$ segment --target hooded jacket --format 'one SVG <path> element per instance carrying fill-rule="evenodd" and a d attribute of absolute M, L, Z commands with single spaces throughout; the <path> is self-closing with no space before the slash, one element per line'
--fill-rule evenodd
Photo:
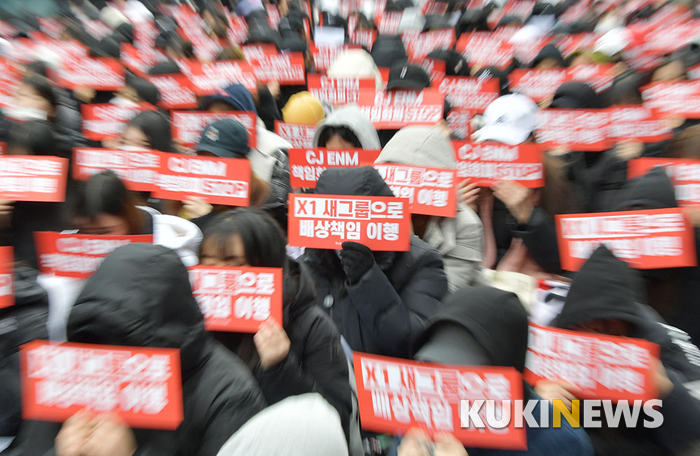
<path fill-rule="evenodd" d="M 325 308 L 352 349 L 357 351 L 388 356 L 405 357 L 410 355 L 410 344 L 425 326 L 427 321 L 440 306 L 440 301 L 447 291 L 447 280 L 439 254 L 427 244 L 412 235 L 410 250 L 406 252 L 374 252 L 375 264 L 354 284 L 348 283 L 336 252 L 331 250 L 307 249 L 304 261 L 309 267 L 315 284 L 318 304 Z M 347 169 L 328 169 L 320 176 L 316 189 L 317 194 L 377 196 L 394 196 L 376 170 L 370 167 L 360 167 Z"/>
<path fill-rule="evenodd" d="M 218 456 L 243 456 L 274 455 L 297 456 L 348 456 L 348 450 L 344 440 L 337 412 L 319 394 L 306 394 L 289 398 L 264 410 L 252 419 L 224 445 Z"/>
<path fill-rule="evenodd" d="M 430 321 L 429 325 L 416 341 L 413 354 L 418 360 L 444 364 L 512 367 L 521 372 L 524 370 L 528 339 L 528 315 L 516 294 L 490 287 L 466 287 L 453 294 L 445 300 L 445 304 Z M 591 443 L 582 429 L 574 429 L 564 420 L 560 428 L 537 428 L 526 425 L 528 451 L 514 451 L 472 448 L 468 450 L 469 455 L 484 456 L 530 455 L 589 456 L 593 454 Z M 540 399 L 528 385 L 524 383 L 524 399 Z M 540 406 L 538 402 L 532 416 L 540 416 Z M 551 405 L 549 405 L 549 417 L 553 414 Z"/>
<path fill-rule="evenodd" d="M 696 308 L 697 297 L 700 293 L 700 267 L 648 270 L 642 272 L 646 287 L 649 305 L 662 315 L 664 320 L 688 333 L 696 344 L 700 339 L 700 315 Z M 655 167 L 643 176 L 627 181 L 611 200 L 611 208 L 606 210 L 620 211 L 659 209 L 677 207 L 674 188 L 665 171 L 660 167 Z M 695 229 L 695 254 L 700 256 L 700 231 Z"/>
<path fill-rule="evenodd" d="M 212 338 L 204 329 L 203 317 L 191 290 L 187 271 L 175 252 L 164 247 L 141 244 L 131 244 L 117 249 L 109 255 L 88 282 L 73 307 L 68 323 L 67 335 L 70 342 L 149 347 L 179 348 L 181 361 L 184 414 L 184 422 L 174 431 L 135 431 L 139 455 L 183 455 L 214 456 L 230 436 L 266 405 L 262 393 L 250 372 L 242 362 Z M 22 455 L 44 454 L 53 444 L 54 434 L 47 443 L 30 432 Z"/>
<path fill-rule="evenodd" d="M 698 386 L 700 379 L 700 351 L 683 331 L 667 325 L 655 311 L 641 303 L 643 294 L 640 280 L 624 262 L 618 259 L 604 246 L 600 246 L 583 266 L 574 279 L 561 314 L 554 320 L 553 325 L 565 329 L 573 329 L 582 324 L 596 320 L 615 320 L 629 323 L 629 336 L 647 340 L 660 346 L 660 359 L 668 377 L 673 382 L 673 389 L 669 396 L 662 398 L 664 406 L 659 409 L 665 419 L 658 429 L 614 429 L 588 430 L 598 455 L 648 455 L 675 454 L 691 443 L 700 441 L 700 400 L 698 393 Z"/>
<path fill-rule="evenodd" d="M 48 298 L 45 290 L 36 283 L 36 271 L 27 267 L 16 266 L 14 272 L 14 305 L 0 310 L 0 385 L 2 385 L 2 394 L 0 394 L 0 436 L 12 436 L 16 435 L 21 423 L 21 395 L 19 347 L 24 344 L 36 339 L 47 339 Z"/>
<path fill-rule="evenodd" d="M 395 63 L 407 60 L 407 56 L 404 44 L 398 35 L 379 35 L 376 40 L 372 48 L 371 55 L 376 65 L 380 67 L 390 68 Z"/>
<path fill-rule="evenodd" d="M 422 239 L 438 251 L 442 256 L 449 285 L 449 291 L 453 292 L 464 286 L 472 284 L 483 259 L 483 227 L 481 221 L 471 208 L 459 203 L 457 215 L 453 218 L 441 217 L 431 217 Z M 402 129 L 388 142 L 375 163 L 394 163 L 418 166 L 455 169 L 455 154 L 450 142 L 438 128 L 417 126 Z"/>
<path fill-rule="evenodd" d="M 325 118 L 317 127 L 314 135 L 313 142 L 313 147 L 319 147 L 319 139 L 324 131 L 331 127 L 344 127 L 351 131 L 358 138 L 363 149 L 374 150 L 381 148 L 379 138 L 375 129 L 369 120 L 356 105 L 344 105 Z"/>
<path fill-rule="evenodd" d="M 559 86 L 555 93 L 551 106 L 552 108 L 575 109 L 599 109 L 603 107 L 599 97 L 591 86 L 585 83 L 577 82 L 565 82 Z"/>
<path fill-rule="evenodd" d="M 255 348 L 251 334 L 217 333 L 215 337 L 244 360 L 253 372 L 269 404 L 277 403 L 290 396 L 317 392 L 336 409 L 341 418 L 343 428 L 347 437 L 349 430 L 349 418 L 352 406 L 350 385 L 348 379 L 348 365 L 341 346 L 339 333 L 332 321 L 324 311 L 316 305 L 316 297 L 313 282 L 305 267 L 290 259 L 284 275 L 283 327 L 292 345 L 286 358 L 277 365 L 267 370 L 260 368 L 259 356 Z"/>
<path fill-rule="evenodd" d="M 561 53 L 557 47 L 552 44 L 548 44 L 543 47 L 532 62 L 531 65 L 534 68 L 545 59 L 552 59 L 556 61 L 559 67 L 565 67 L 567 66 Z"/>

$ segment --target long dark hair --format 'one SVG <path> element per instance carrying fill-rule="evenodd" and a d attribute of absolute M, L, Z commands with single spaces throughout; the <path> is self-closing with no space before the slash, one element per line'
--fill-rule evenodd
<path fill-rule="evenodd" d="M 318 142 L 319 147 L 326 147 L 327 142 L 335 135 L 338 134 L 343 140 L 353 144 L 353 147 L 362 149 L 362 145 L 358 137 L 349 128 L 342 126 L 335 127 L 329 126 L 330 127 L 325 127 L 319 135 Z"/>
<path fill-rule="evenodd" d="M 78 189 L 74 212 L 76 217 L 86 217 L 92 220 L 102 214 L 107 214 L 124 218 L 127 222 L 130 235 L 136 235 L 143 234 L 144 228 L 144 216 L 136 206 L 136 201 L 133 194 L 129 191 L 119 177 L 112 171 L 108 170 L 94 175 Z"/>
<path fill-rule="evenodd" d="M 241 208 L 220 214 L 211 222 L 205 231 L 200 252 L 205 251 L 204 246 L 214 243 L 216 250 L 222 253 L 221 257 L 231 256 L 229 251 L 231 237 L 236 235 L 240 236 L 245 252 L 247 263 L 254 267 L 267 267 L 278 268 L 285 267 L 287 259 L 286 252 L 286 238 L 278 223 L 265 210 L 258 208 Z"/>
<path fill-rule="evenodd" d="M 131 120 L 128 126 L 140 129 L 146 136 L 149 140 L 150 146 L 153 149 L 164 152 L 173 152 L 171 128 L 169 119 L 162 114 L 156 111 L 143 111 Z"/>

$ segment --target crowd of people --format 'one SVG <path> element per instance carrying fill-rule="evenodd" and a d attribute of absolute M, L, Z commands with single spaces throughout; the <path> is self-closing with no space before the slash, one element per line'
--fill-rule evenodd
<path fill-rule="evenodd" d="M 672 49 L 643 53 L 652 30 L 696 27 L 694 5 L 680 1 L 528 0 L 397 0 L 356 2 L 343 0 L 48 0 L 40 7 L 51 15 L 37 19 L 32 3 L 1 6 L 0 141 L 6 156 L 54 156 L 74 161 L 76 147 L 247 160 L 250 165 L 248 208 L 211 203 L 199 195 L 173 201 L 132 189 L 121 173 L 106 169 L 83 181 L 68 173 L 64 202 L 0 200 L 0 245 L 13 247 L 14 304 L 0 310 L 0 454 L 13 456 L 252 455 L 283 454 L 437 456 L 522 454 L 541 455 L 700 455 L 700 317 L 695 305 L 700 294 L 700 210 L 691 206 L 684 209 L 694 243 L 686 254 L 696 266 L 639 269 L 615 255 L 615 248 L 599 245 L 577 272 L 564 268 L 556 216 L 679 208 L 677 189 L 664 168 L 656 167 L 636 178 L 627 177 L 631 160 L 654 157 L 691 162 L 700 159 L 700 122 L 682 108 L 658 119 L 667 134 L 660 142 L 624 138 L 599 151 L 579 151 L 565 144 L 547 148 L 538 136 L 540 114 L 554 109 L 577 111 L 646 106 L 642 91 L 648 84 L 692 81 L 700 64 L 700 41 L 677 42 Z M 353 352 L 451 366 L 493 366 L 525 371 L 530 322 L 583 333 L 644 339 L 660 347 L 652 369 L 664 425 L 656 429 L 607 426 L 588 430 L 563 422 L 559 428 L 526 426 L 527 450 L 520 451 L 466 446 L 454 436 L 414 428 L 395 435 L 363 429 L 353 362 Z M 321 173 L 313 190 L 291 185 L 290 149 L 300 148 L 378 151 L 375 163 L 459 170 L 455 141 L 511 146 L 541 145 L 543 186 L 532 188 L 507 178 L 489 184 L 464 178 L 454 185 L 454 217 L 412 213 L 410 241 L 405 251 L 379 251 L 349 239 L 333 250 L 307 247 L 287 242 L 290 194 L 399 197 L 374 166 L 330 167 Z M 19 347 L 36 339 L 115 346 L 178 348 L 180 352 L 184 419 L 175 431 L 130 427 L 118 416 L 85 410 L 59 423 L 24 418 Z M 225 115 L 207 124 L 193 147 L 178 137 L 156 77 L 192 75 L 193 63 L 248 62 L 251 52 L 265 48 L 277 54 L 302 53 L 305 78 L 318 73 L 331 79 L 370 80 L 371 91 L 384 94 L 441 92 L 442 118 L 388 128 L 375 120 L 364 104 L 334 102 L 311 95 L 308 85 L 259 79 L 253 88 L 236 79 L 197 95 L 195 111 L 217 114 L 255 113 L 252 127 Z M 255 333 L 209 331 L 191 286 L 187 268 L 194 266 L 276 268 L 283 270 L 283 318 L 266 320 Z M 153 235 L 153 244 L 129 244 L 113 250 L 87 280 L 48 274 L 37 259 L 36 232 L 67 232 L 97 236 Z M 125 85 L 113 91 L 63 84 L 59 76 L 70 59 L 56 43 L 73 43 L 87 50 L 86 58 L 122 59 Z M 568 69 L 597 66 L 608 72 L 607 84 L 569 79 L 537 102 L 511 87 L 515 71 Z M 496 79 L 498 90 L 482 112 L 470 112 L 465 135 L 453 121 L 463 111 L 444 92 L 438 77 Z M 84 135 L 85 108 L 99 103 L 132 109 L 120 132 L 95 140 Z M 583 399 L 576 385 L 564 380 L 523 383 L 524 399 L 546 399 L 537 408 Z M 498 66 L 461 45 L 477 36 L 500 37 L 507 49 L 523 49 Z M 421 55 L 407 43 L 442 30 L 452 34 L 451 46 L 437 44 Z M 312 138 L 283 137 L 279 123 L 309 128 Z M 326 45 L 340 49 L 324 69 L 313 53 Z M 125 49 L 135 48 L 148 68 L 127 61 Z M 442 77 L 426 65 L 444 62 Z M 566 39 L 582 39 L 577 47 L 563 46 Z M 388 17 L 399 18 L 395 28 L 382 21 Z"/>

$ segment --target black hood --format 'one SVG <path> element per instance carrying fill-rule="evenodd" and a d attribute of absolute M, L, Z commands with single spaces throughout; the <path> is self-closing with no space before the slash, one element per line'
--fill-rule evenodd
<path fill-rule="evenodd" d="M 369 166 L 354 168 L 333 168 L 325 170 L 320 176 L 314 193 L 321 195 L 341 195 L 394 197 L 394 195 L 389 187 L 374 168 Z"/>
<path fill-rule="evenodd" d="M 535 58 L 532 62 L 531 66 L 534 68 L 541 62 L 546 59 L 551 59 L 555 60 L 560 67 L 566 67 L 566 64 L 562 55 L 558 48 L 552 44 L 548 44 L 542 48 Z"/>
<path fill-rule="evenodd" d="M 183 378 L 198 367 L 205 361 L 205 348 L 209 335 L 205 332 L 203 318 L 199 307 L 192 293 L 187 271 L 176 252 L 161 246 L 145 244 L 130 244 L 117 249 L 107 256 L 101 266 L 87 282 L 71 311 L 67 327 L 68 341 L 100 344 L 176 348 L 180 349 Z"/>
<path fill-rule="evenodd" d="M 517 296 L 513 293 L 489 287 L 472 287 L 459 290 L 445 300 L 444 305 L 430 321 L 425 331 L 418 337 L 414 346 L 414 354 L 443 328 L 456 324 L 464 328 L 469 334 L 487 353 L 492 366 L 513 367 L 522 372 L 524 368 L 528 339 L 528 320 L 527 313 Z"/>
<path fill-rule="evenodd" d="M 283 325 L 286 326 L 293 321 L 307 309 L 316 305 L 316 296 L 315 287 L 311 276 L 306 267 L 296 261 L 290 259 L 284 271 L 284 299 L 283 297 L 284 306 Z"/>
<path fill-rule="evenodd" d="M 468 63 L 464 56 L 454 50 L 448 49 L 441 49 L 430 52 L 426 57 L 444 61 L 446 65 L 446 76 L 470 76 L 470 68 Z"/>
<path fill-rule="evenodd" d="M 627 322 L 637 327 L 644 323 L 643 312 L 643 285 L 641 281 L 625 262 L 615 257 L 607 247 L 600 245 L 582 267 L 575 277 L 568 294 L 562 311 L 551 325 L 565 329 L 572 329 L 578 325 L 597 320 L 618 320 Z"/>
<path fill-rule="evenodd" d="M 371 55 L 376 65 L 380 67 L 390 68 L 394 64 L 405 61 L 407 58 L 405 47 L 400 37 L 393 35 L 379 35 L 376 40 L 372 48 Z"/>
<path fill-rule="evenodd" d="M 628 181 L 619 192 L 619 196 L 614 205 L 613 211 L 621 211 L 637 209 L 653 209 L 672 208 L 678 206 L 675 196 L 673 185 L 665 171 L 660 167 L 655 167 L 643 176 Z"/>
<path fill-rule="evenodd" d="M 603 107 L 599 97 L 593 88 L 587 84 L 578 82 L 566 82 L 559 86 L 555 94 L 551 106 L 552 108 L 575 109 L 599 109 Z"/>

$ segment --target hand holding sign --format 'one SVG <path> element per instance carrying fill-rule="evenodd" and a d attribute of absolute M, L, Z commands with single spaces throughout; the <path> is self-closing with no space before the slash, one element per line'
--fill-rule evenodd
<path fill-rule="evenodd" d="M 137 447 L 134 435 L 130 428 L 122 423 L 115 415 L 100 415 L 95 418 L 84 412 L 79 412 L 65 422 L 56 439 L 55 445 L 56 456 L 132 456 L 136 451 Z"/>
<path fill-rule="evenodd" d="M 371 250 L 367 247 L 361 244 L 354 242 L 344 242 L 342 245 L 343 250 L 340 254 L 340 258 L 343 269 L 350 283 L 353 284 L 357 283 L 368 270 L 375 264 L 375 260 Z"/>
<path fill-rule="evenodd" d="M 470 179 L 466 179 L 459 184 L 458 189 L 459 198 L 459 202 L 469 207 L 476 212 L 478 208 L 476 204 L 479 197 L 479 193 L 480 189 L 477 187 L 476 183 L 472 183 Z"/>
<path fill-rule="evenodd" d="M 259 355 L 262 369 L 267 370 L 280 364 L 287 356 L 290 349 L 291 343 L 283 327 L 272 318 L 262 324 L 260 328 L 254 337 L 254 342 Z"/>
<path fill-rule="evenodd" d="M 531 190 L 513 181 L 500 181 L 493 186 L 494 196 L 503 202 L 519 224 L 524 224 L 528 223 L 534 208 L 531 202 Z"/>
<path fill-rule="evenodd" d="M 91 431 L 87 440 L 84 445 L 81 455 L 90 456 L 130 456 L 134 455 L 137 449 L 137 445 L 133 431 L 114 415 L 101 415 L 91 421 Z"/>
<path fill-rule="evenodd" d="M 555 400 L 561 400 L 568 410 L 572 410 L 572 401 L 577 399 L 576 394 L 579 389 L 574 385 L 569 382 L 561 380 L 558 381 L 542 380 L 535 385 L 535 392 L 541 397 L 551 402 Z"/>

